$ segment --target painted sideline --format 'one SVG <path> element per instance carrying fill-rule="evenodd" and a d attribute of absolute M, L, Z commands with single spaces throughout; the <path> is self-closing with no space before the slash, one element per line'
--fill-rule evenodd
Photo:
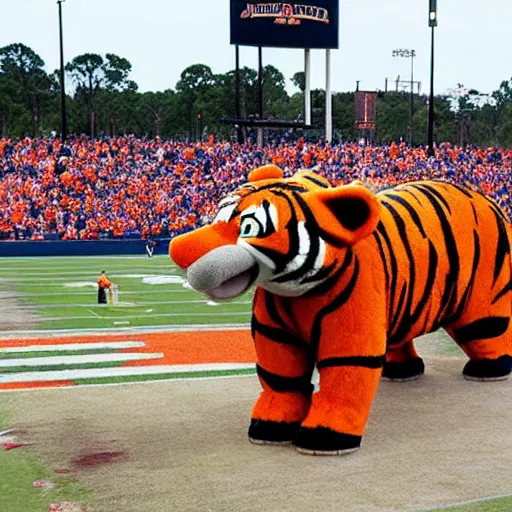
<path fill-rule="evenodd" d="M 144 385 L 179 382 L 190 382 L 194 381 L 227 379 L 240 378 L 254 378 L 256 374 L 237 374 L 235 373 L 230 375 L 209 376 L 203 377 L 196 377 L 192 378 L 186 377 L 172 378 L 153 380 L 127 381 L 110 383 L 94 384 L 66 385 L 55 387 L 29 388 L 27 389 L 9 389 L 1 390 L 0 393 L 32 392 L 45 391 L 64 390 L 89 388 L 98 387 L 117 386 Z"/>
<path fill-rule="evenodd" d="M 109 328 L 72 329 L 50 330 L 19 330 L 0 333 L 0 340 L 15 340 L 23 338 L 37 339 L 42 338 L 54 338 L 76 336 L 86 336 L 125 335 L 150 333 L 209 331 L 227 331 L 246 330 L 250 329 L 250 323 L 238 323 L 234 324 L 195 324 L 178 326 L 176 325 L 154 326 L 140 326 Z"/>
<path fill-rule="evenodd" d="M 209 363 L 205 364 L 181 365 L 140 366 L 132 367 L 95 368 L 80 370 L 62 370 L 43 372 L 16 373 L 0 375 L 0 384 L 28 383 L 33 382 L 70 381 L 85 379 L 90 379 L 112 377 L 146 376 L 153 375 L 191 372 L 239 370 L 253 369 L 255 365 L 244 363 Z"/>

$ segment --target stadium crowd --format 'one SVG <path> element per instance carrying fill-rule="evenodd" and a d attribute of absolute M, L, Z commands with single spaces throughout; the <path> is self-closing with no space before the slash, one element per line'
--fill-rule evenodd
<path fill-rule="evenodd" d="M 457 147 L 447 143 L 438 145 L 435 157 L 428 158 L 425 148 L 411 148 L 402 143 L 393 143 L 388 146 L 367 146 L 351 142 L 339 144 L 311 143 L 303 141 L 270 143 L 261 149 L 250 143 L 215 142 L 211 136 L 208 142 L 190 143 L 130 137 L 90 140 L 84 137 L 70 140 L 63 146 L 58 139 L 0 140 L 0 240 L 16 240 L 126 238 L 151 238 L 171 236 L 197 227 L 213 216 L 220 198 L 246 181 L 248 172 L 261 164 L 274 163 L 284 168 L 290 173 L 300 168 L 313 168 L 337 185 L 359 179 L 379 189 L 419 178 L 444 179 L 466 184 L 494 197 L 511 218 L 512 214 L 510 195 L 512 188 L 512 150 L 493 148 Z"/>

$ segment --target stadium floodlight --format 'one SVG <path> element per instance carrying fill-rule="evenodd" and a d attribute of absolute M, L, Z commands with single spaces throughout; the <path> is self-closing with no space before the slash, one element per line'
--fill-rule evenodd
<path fill-rule="evenodd" d="M 413 123 L 414 101 L 414 58 L 416 55 L 416 51 L 413 49 L 395 49 L 392 53 L 393 57 L 404 58 L 410 58 L 411 60 L 410 96 L 409 119 L 409 133 L 408 135 L 410 147 L 413 145 Z"/>
<path fill-rule="evenodd" d="M 437 0 L 429 0 L 429 27 L 433 27 L 437 26 Z"/>
<path fill-rule="evenodd" d="M 59 15 L 60 48 L 60 61 L 61 103 L 61 141 L 64 142 L 67 136 L 67 126 L 66 105 L 65 82 L 64 56 L 63 39 L 62 5 L 65 0 L 57 0 Z"/>
<path fill-rule="evenodd" d="M 434 51 L 435 47 L 434 42 L 434 38 L 435 28 L 438 24 L 437 9 L 437 0 L 429 0 L 429 26 L 431 29 L 431 58 L 430 81 L 429 112 L 428 110 L 428 156 L 435 156 L 434 145 L 434 68 Z"/>

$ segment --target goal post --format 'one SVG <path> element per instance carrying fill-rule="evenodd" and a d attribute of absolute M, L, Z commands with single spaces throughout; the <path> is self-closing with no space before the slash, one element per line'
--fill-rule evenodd
<path fill-rule="evenodd" d="M 114 306 L 118 304 L 119 292 L 119 288 L 117 284 L 112 284 L 108 292 L 109 305 L 110 305 Z"/>

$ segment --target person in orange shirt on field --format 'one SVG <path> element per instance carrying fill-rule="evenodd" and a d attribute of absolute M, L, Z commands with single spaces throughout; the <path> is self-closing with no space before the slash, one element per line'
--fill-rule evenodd
<path fill-rule="evenodd" d="M 110 289 L 112 285 L 111 281 L 108 278 L 105 271 L 102 271 L 100 278 L 98 280 L 98 304 L 107 304 L 107 289 Z"/>

